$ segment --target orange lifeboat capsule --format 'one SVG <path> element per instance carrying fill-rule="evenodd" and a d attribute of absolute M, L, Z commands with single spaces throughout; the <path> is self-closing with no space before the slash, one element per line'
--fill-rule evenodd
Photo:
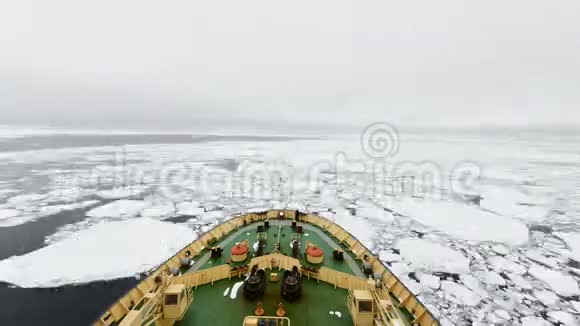
<path fill-rule="evenodd" d="M 306 253 L 306 258 L 309 263 L 314 264 L 319 264 L 323 262 L 324 258 L 324 251 L 318 247 L 314 246 L 312 246 L 307 248 Z"/>
<path fill-rule="evenodd" d="M 238 244 L 231 248 L 231 260 L 234 262 L 242 262 L 246 260 L 248 256 L 248 246 L 243 244 Z"/>

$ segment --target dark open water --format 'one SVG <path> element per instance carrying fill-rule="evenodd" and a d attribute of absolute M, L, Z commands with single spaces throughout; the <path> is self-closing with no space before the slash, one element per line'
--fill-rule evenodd
<path fill-rule="evenodd" d="M 71 286 L 49 289 L 31 289 L 11 288 L 6 284 L 0 283 L 0 301 L 2 308 L 0 315 L 0 325 L 89 325 L 112 303 L 132 287 L 136 285 L 138 281 L 134 278 L 95 282 L 85 285 Z"/>

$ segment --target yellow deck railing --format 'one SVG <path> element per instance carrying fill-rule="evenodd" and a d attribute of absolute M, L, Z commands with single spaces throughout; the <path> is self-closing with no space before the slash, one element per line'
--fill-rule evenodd
<path fill-rule="evenodd" d="M 206 284 L 212 284 L 217 281 L 230 278 L 230 266 L 225 264 L 219 266 L 203 270 L 174 277 L 172 280 L 172 283 L 177 284 L 183 284 L 197 288 L 198 286 Z"/>
<path fill-rule="evenodd" d="M 339 288 L 351 290 L 357 290 L 368 289 L 368 283 L 367 279 L 362 278 L 334 270 L 329 268 L 323 267 L 318 270 L 318 280 L 331 284 Z"/>

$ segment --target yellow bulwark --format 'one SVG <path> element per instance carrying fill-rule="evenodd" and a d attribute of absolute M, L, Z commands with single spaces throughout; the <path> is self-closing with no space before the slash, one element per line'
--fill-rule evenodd
<path fill-rule="evenodd" d="M 287 270 L 291 270 L 295 265 L 299 269 L 301 268 L 299 260 L 291 257 L 280 254 L 270 254 L 254 258 L 251 260 L 249 265 L 251 270 L 254 265 L 258 265 L 258 269 L 273 269 L 275 268 Z"/>
<path fill-rule="evenodd" d="M 187 288 L 185 300 L 191 301 L 190 290 L 195 287 L 232 277 L 232 272 L 228 264 L 175 277 L 171 276 L 170 270 L 181 266 L 181 257 L 194 257 L 231 232 L 252 222 L 278 218 L 282 216 L 287 219 L 294 218 L 295 210 L 270 210 L 264 213 L 250 213 L 237 216 L 217 226 L 181 250 L 155 270 L 145 279 L 106 310 L 92 325 L 97 326 L 108 326 L 123 320 L 122 325 L 155 325 L 156 320 L 162 325 L 173 325 L 174 320 L 159 320 L 163 318 L 160 305 L 164 291 L 173 285 L 180 284 Z M 362 260 L 365 255 L 372 266 L 373 274 L 381 274 L 383 283 L 389 291 L 372 290 L 367 280 L 322 267 L 315 277 L 319 280 L 350 291 L 367 289 L 373 297 L 376 306 L 376 311 L 383 321 L 397 319 L 398 308 L 404 308 L 413 315 L 412 325 L 425 326 L 439 326 L 439 323 L 426 308 L 389 269 L 353 236 L 340 226 L 325 218 L 311 214 L 301 214 L 301 221 L 315 225 L 331 234 L 339 243 L 343 243 L 354 256 Z M 290 269 L 294 266 L 300 267 L 299 260 L 279 254 L 272 254 L 251 259 L 250 266 L 257 265 L 261 269 Z M 393 303 L 391 295 L 397 299 L 398 303 Z M 133 319 L 142 323 L 128 323 Z"/>
<path fill-rule="evenodd" d="M 334 285 L 336 289 L 336 287 L 349 290 L 368 289 L 368 283 L 366 279 L 362 278 L 356 277 L 352 275 L 336 271 L 332 269 L 326 267 L 322 267 L 319 271 L 317 277 L 318 280 Z"/>
<path fill-rule="evenodd" d="M 216 267 L 203 270 L 178 276 L 172 278 L 172 283 L 176 284 L 185 284 L 196 288 L 201 285 L 212 284 L 217 281 L 231 277 L 231 270 L 229 266 L 225 264 Z"/>
<path fill-rule="evenodd" d="M 219 266 L 191 273 L 189 273 L 171 278 L 171 282 L 174 284 L 184 284 L 196 288 L 201 285 L 212 284 L 217 281 L 225 279 L 231 279 L 232 276 L 240 276 L 239 274 L 232 275 L 232 271 L 229 265 L 225 264 Z M 250 270 L 254 265 L 258 265 L 258 269 L 279 269 L 290 270 L 295 266 L 300 269 L 300 265 L 299 260 L 291 257 L 285 256 L 281 254 L 271 254 L 254 258 L 249 262 Z"/>

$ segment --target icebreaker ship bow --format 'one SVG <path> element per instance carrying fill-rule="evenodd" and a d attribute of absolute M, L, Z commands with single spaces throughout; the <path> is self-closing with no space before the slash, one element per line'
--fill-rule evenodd
<path fill-rule="evenodd" d="M 332 221 L 318 215 L 291 210 L 270 210 L 236 216 L 217 226 L 184 248 L 163 264 L 111 306 L 93 324 L 97 326 L 143 326 L 235 325 L 254 326 L 286 325 L 427 326 L 439 326 L 439 322 L 428 310 L 384 264 L 347 231 Z"/>

